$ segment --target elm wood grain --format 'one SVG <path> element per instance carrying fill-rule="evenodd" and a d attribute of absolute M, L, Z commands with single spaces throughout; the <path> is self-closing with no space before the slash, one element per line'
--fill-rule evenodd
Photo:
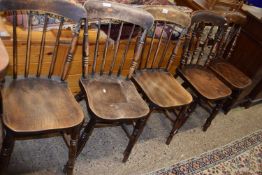
<path fill-rule="evenodd" d="M 192 102 L 192 97 L 178 82 L 170 73 L 166 72 L 154 71 L 156 70 L 149 71 L 143 70 L 145 71 L 141 71 L 137 72 L 134 78 L 135 80 L 150 100 L 150 101 L 161 108 L 173 108 L 189 104 Z"/>
<path fill-rule="evenodd" d="M 73 127 L 77 125 L 83 121 L 84 116 L 81 108 L 75 100 L 73 96 L 65 83 L 60 82 L 47 79 L 28 78 L 26 79 L 20 79 L 12 82 L 4 87 L 2 91 L 3 105 L 3 121 L 6 127 L 10 129 L 15 132 L 25 133 L 46 131 L 53 130 L 59 130 Z"/>
<path fill-rule="evenodd" d="M 77 94 L 76 98 L 79 102 L 83 97 L 86 101 L 88 112 L 90 115 L 89 123 L 85 127 L 80 137 L 78 144 L 77 155 L 80 154 L 92 133 L 93 129 L 101 124 L 105 127 L 108 126 L 122 125 L 132 123 L 134 123 L 134 128 L 132 134 L 128 134 L 129 142 L 124 153 L 123 162 L 126 162 L 134 146 L 143 130 L 149 112 L 149 108 L 137 91 L 130 79 L 132 76 L 135 70 L 139 60 L 147 31 L 153 25 L 153 16 L 141 9 L 138 9 L 122 4 L 105 1 L 87 1 L 84 5 L 87 11 L 88 17 L 85 22 L 83 46 L 82 69 L 82 76 L 79 83 L 82 90 Z M 94 51 L 91 53 L 88 29 L 89 27 L 88 22 L 97 24 L 98 30 L 97 32 Z M 131 24 L 132 28 L 127 41 L 123 47 L 123 50 L 119 50 L 121 39 L 121 35 L 125 24 Z M 110 47 L 109 43 L 111 34 L 111 26 L 117 21 L 119 27 L 116 41 L 114 47 Z M 136 47 L 130 48 L 132 38 L 135 28 L 138 28 L 141 33 L 141 37 L 138 41 Z M 102 44 L 99 39 L 102 32 L 101 25 L 102 22 L 108 25 L 106 41 Z M 133 54 L 133 58 L 131 62 L 127 61 L 128 52 L 132 49 Z M 128 67 L 128 74 L 124 78 L 122 75 L 124 67 Z M 99 49 L 103 48 L 102 54 L 99 57 Z M 94 55 L 91 62 L 90 55 Z M 111 49 L 111 54 L 109 55 Z"/>
<path fill-rule="evenodd" d="M 223 82 L 218 79 L 217 77 L 211 70 L 200 67 L 199 68 L 195 67 L 196 68 L 187 68 L 184 70 L 183 71 L 183 75 L 184 73 L 185 77 L 199 93 L 204 97 L 210 100 L 215 100 L 224 98 L 230 95 L 232 93 L 231 92 L 230 88 L 226 86 Z"/>
<path fill-rule="evenodd" d="M 147 105 L 140 96 L 132 82 L 127 80 L 119 79 L 109 76 L 106 75 L 102 76 L 97 76 L 89 80 L 81 80 L 81 84 L 85 90 L 89 106 L 95 115 L 105 120 L 112 120 L 131 119 L 135 119 L 146 116 L 149 112 Z"/>
<path fill-rule="evenodd" d="M 203 126 L 203 131 L 206 131 L 217 114 L 222 107 L 226 100 L 231 94 L 231 89 L 224 84 L 208 67 L 213 61 L 217 59 L 220 50 L 224 50 L 221 47 L 221 43 L 223 39 L 224 34 L 227 29 L 226 20 L 224 16 L 214 12 L 205 10 L 206 11 L 197 11 L 193 13 L 191 25 L 186 35 L 185 44 L 183 49 L 183 53 L 180 66 L 177 70 L 177 74 L 184 80 L 183 86 L 189 88 L 193 91 L 192 95 L 194 96 L 194 103 L 198 103 L 203 107 L 202 103 L 207 104 L 208 108 L 211 108 L 210 114 Z M 206 30 L 208 34 L 203 35 L 204 30 Z"/>
<path fill-rule="evenodd" d="M 66 79 L 73 59 L 73 55 L 77 42 L 80 29 L 80 23 L 86 16 L 85 9 L 72 3 L 60 0 L 51 1 L 37 0 L 24 1 L 18 0 L 4 0 L 0 2 L 0 10 L 5 11 L 12 11 L 13 15 L 13 51 L 13 60 L 12 72 L 13 78 L 10 84 L 6 83 L 1 93 L 3 104 L 3 121 L 5 132 L 5 136 L 0 156 L 0 173 L 5 175 L 13 149 L 15 141 L 18 137 L 24 136 L 28 136 L 32 137 L 52 133 L 56 133 L 67 132 L 71 137 L 69 147 L 69 157 L 65 168 L 66 174 L 73 174 L 73 172 L 76 156 L 77 143 L 81 126 L 84 119 L 84 116 L 80 106 L 76 102 L 73 96 L 67 87 Z M 51 14 L 48 12 L 55 13 L 60 20 L 60 25 L 58 34 L 55 39 L 54 53 L 50 62 L 48 79 L 44 79 L 41 75 L 43 66 L 44 53 L 47 25 L 48 19 Z M 57 52 L 59 45 L 60 35 L 63 23 L 65 9 L 69 11 L 65 16 L 76 22 L 76 27 L 73 32 L 71 39 L 68 43 L 69 46 L 63 63 L 59 77 L 56 81 L 53 72 L 57 57 Z M 43 28 L 39 53 L 36 63 L 38 71 L 31 75 L 30 68 L 32 41 L 32 11 L 46 11 L 45 16 L 45 23 Z M 25 46 L 25 58 L 24 69 L 22 73 L 18 72 L 18 52 L 17 13 L 20 9 L 29 11 L 28 29 Z M 76 12 L 75 16 L 72 12 Z"/>
<path fill-rule="evenodd" d="M 170 71 L 174 65 L 175 60 L 178 55 L 179 48 L 183 42 L 180 37 L 175 47 L 172 47 L 172 53 L 165 53 L 170 47 L 170 43 L 175 41 L 171 41 L 172 35 L 176 28 L 177 27 L 181 28 L 182 32 L 181 33 L 182 37 L 184 35 L 184 31 L 189 27 L 191 21 L 189 16 L 183 12 L 182 12 L 171 6 L 147 6 L 143 8 L 149 12 L 153 15 L 155 20 L 155 24 L 153 28 L 153 35 L 151 39 L 148 37 L 151 41 L 149 49 L 145 49 L 146 45 L 144 46 L 143 53 L 141 59 L 139 68 L 134 75 L 133 79 L 137 86 L 143 93 L 149 104 L 151 111 L 155 110 L 159 110 L 163 111 L 168 110 L 180 110 L 179 114 L 176 120 L 170 120 L 173 124 L 173 128 L 170 133 L 167 139 L 166 143 L 169 144 L 175 134 L 184 122 L 179 122 L 181 118 L 187 118 L 188 106 L 192 101 L 192 97 L 178 82 L 173 76 Z M 164 40 L 163 35 L 164 30 L 168 25 L 172 30 Z M 159 24 L 163 24 L 161 28 L 161 33 L 159 38 L 156 37 L 156 28 Z M 152 45 L 157 42 L 157 46 L 155 49 Z M 164 57 L 170 58 L 167 61 L 163 61 Z"/>
<path fill-rule="evenodd" d="M 252 82 L 250 78 L 248 77 L 242 72 L 234 66 L 227 62 L 223 61 L 216 61 L 216 62 L 211 64 L 210 67 L 212 70 L 225 80 L 225 83 L 227 83 L 227 85 L 233 89 L 243 89 L 249 86 Z"/>

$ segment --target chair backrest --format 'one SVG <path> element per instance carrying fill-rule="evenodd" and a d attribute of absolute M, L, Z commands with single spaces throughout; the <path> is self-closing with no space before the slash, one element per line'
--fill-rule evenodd
<path fill-rule="evenodd" d="M 247 17 L 243 14 L 239 12 L 235 12 L 231 11 L 233 12 L 224 12 L 220 15 L 224 16 L 227 22 L 227 30 L 225 30 L 222 36 L 223 36 L 219 45 L 219 47 L 217 53 L 217 58 L 229 59 L 230 58 L 235 47 L 237 42 L 237 40 L 240 34 L 242 26 L 246 23 Z"/>
<path fill-rule="evenodd" d="M 142 57 L 139 68 L 142 69 L 165 69 L 169 71 L 174 62 L 175 59 L 178 53 L 178 50 L 183 43 L 181 38 L 186 32 L 191 23 L 191 18 L 185 13 L 176 9 L 175 7 L 169 6 L 148 6 L 144 8 L 144 9 L 153 15 L 155 20 L 154 25 L 149 33 L 149 35 L 146 39 L 150 40 L 150 45 L 144 45 Z M 177 44 L 171 44 L 175 42 Z"/>
<path fill-rule="evenodd" d="M 197 11 L 193 13 L 191 20 L 191 25 L 186 36 L 186 40 L 183 49 L 183 53 L 180 66 L 191 65 L 196 65 L 207 66 L 212 60 L 216 58 L 219 45 L 222 39 L 223 35 L 227 29 L 227 22 L 225 17 L 212 11 L 204 10 L 202 11 Z"/>
<path fill-rule="evenodd" d="M 85 30 L 83 46 L 84 47 L 83 68 L 83 77 L 86 78 L 90 75 L 92 76 L 97 75 L 102 75 L 107 74 L 110 76 L 116 74 L 119 78 L 123 73 L 123 67 L 128 68 L 128 79 L 131 78 L 136 68 L 138 60 L 139 60 L 143 44 L 144 39 L 148 30 L 153 24 L 153 17 L 147 12 L 142 9 L 136 8 L 126 5 L 112 2 L 104 1 L 98 1 L 92 0 L 86 2 L 84 6 L 87 12 L 88 16 L 86 23 Z M 97 28 L 97 33 L 94 52 L 93 59 L 89 55 L 88 28 L 89 27 L 88 22 L 92 24 L 96 24 Z M 143 33 L 135 53 L 129 49 L 135 29 L 138 29 L 142 31 L 143 29 Z M 130 26 L 129 35 L 128 39 L 122 42 L 121 39 L 122 30 L 126 25 Z M 116 40 L 113 45 L 110 42 L 112 33 L 111 29 L 113 25 L 118 27 L 118 34 Z M 101 41 L 100 36 L 102 32 L 101 27 L 103 24 L 107 26 L 106 37 L 106 41 Z M 127 56 L 130 51 L 134 53 L 134 57 L 130 59 L 132 63 L 127 61 Z M 92 63 L 91 68 L 89 70 L 89 63 Z M 120 49 L 120 44 L 122 45 L 124 49 Z"/>
<path fill-rule="evenodd" d="M 73 32 L 72 40 L 65 43 L 69 46 L 69 49 L 67 55 L 62 66 L 58 65 L 62 68 L 61 69 L 60 75 L 63 82 L 66 78 L 73 58 L 73 54 L 76 46 L 80 28 L 81 20 L 86 17 L 86 13 L 84 8 L 74 3 L 68 1 L 60 0 L 0 0 L 0 11 L 4 11 L 12 14 L 13 32 L 13 78 L 16 79 L 21 72 L 18 68 L 19 61 L 18 54 L 18 50 L 22 49 L 18 48 L 18 34 L 17 30 L 18 22 L 18 16 L 21 12 L 28 15 L 27 27 L 26 46 L 24 53 L 25 53 L 25 66 L 23 72 L 25 78 L 35 75 L 38 77 L 42 76 L 45 74 L 50 78 L 52 78 L 56 64 L 57 60 L 59 46 L 63 41 L 60 40 L 62 31 L 65 21 L 69 23 L 76 24 L 76 26 Z M 45 48 L 47 29 L 49 25 L 49 18 L 57 19 L 59 28 L 54 42 L 54 48 L 50 62 L 47 69 L 49 70 L 44 73 L 42 72 L 43 67 Z M 44 15 L 44 22 L 42 29 L 41 42 L 39 50 L 39 58 L 31 58 L 32 37 L 33 23 L 33 16 L 38 14 Z M 36 65 L 35 72 L 31 71 L 30 67 L 32 61 Z"/>
<path fill-rule="evenodd" d="M 225 10 L 236 11 L 242 8 L 242 7 L 244 3 L 244 1 L 242 0 L 211 0 L 209 6 L 209 10 L 213 10 L 218 9 Z"/>

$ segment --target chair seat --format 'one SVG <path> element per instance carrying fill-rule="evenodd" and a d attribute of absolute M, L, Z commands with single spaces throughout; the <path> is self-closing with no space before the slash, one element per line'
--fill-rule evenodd
<path fill-rule="evenodd" d="M 213 72 L 209 69 L 198 67 L 194 67 L 190 68 L 186 68 L 182 70 L 182 73 L 191 85 L 204 97 L 210 100 L 216 100 L 224 98 L 230 95 L 231 95 L 231 89 L 225 85 L 222 81 L 219 80 Z"/>
<path fill-rule="evenodd" d="M 83 121 L 84 117 L 83 111 L 79 105 L 75 100 L 69 89 L 67 88 L 66 84 L 56 81 L 46 79 L 28 78 L 26 79 L 14 80 L 9 84 L 5 86 L 2 93 L 3 101 L 3 121 L 6 126 L 10 129 L 16 132 L 37 132 L 70 128 L 79 125 Z"/>
<path fill-rule="evenodd" d="M 144 117 L 149 113 L 149 108 L 143 100 L 137 91 L 133 83 L 129 81 L 118 78 L 106 76 L 98 76 L 89 80 L 85 79 L 81 79 L 81 85 L 86 94 L 91 111 L 98 117 L 107 120 L 135 119 L 139 118 Z"/>
<path fill-rule="evenodd" d="M 145 71 L 137 71 L 134 77 L 135 80 L 150 100 L 156 105 L 163 108 L 167 108 L 185 105 L 190 103 L 192 102 L 192 98 L 191 94 L 187 92 L 173 76 L 167 72 L 161 71 L 143 70 Z"/>
<path fill-rule="evenodd" d="M 252 80 L 248 77 L 242 72 L 234 66 L 232 64 L 225 62 L 221 61 L 219 62 L 215 62 L 210 65 L 210 68 L 216 73 L 224 79 L 232 88 L 241 89 L 245 88 L 251 84 Z"/>

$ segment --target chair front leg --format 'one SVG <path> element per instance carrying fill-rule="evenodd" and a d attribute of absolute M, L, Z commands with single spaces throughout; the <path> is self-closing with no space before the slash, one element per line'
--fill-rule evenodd
<path fill-rule="evenodd" d="M 91 117 L 90 121 L 89 121 L 80 137 L 78 144 L 77 151 L 77 156 L 79 156 L 79 155 L 82 151 L 85 146 L 85 145 L 92 133 L 96 124 L 96 119 L 93 117 Z"/>
<path fill-rule="evenodd" d="M 212 111 L 210 115 L 207 119 L 205 123 L 202 128 L 203 128 L 204 133 L 206 130 L 207 132 L 207 130 L 211 124 L 214 118 L 215 118 L 218 113 L 222 108 L 225 101 L 226 100 L 221 100 L 223 101 L 218 102 Z"/>
<path fill-rule="evenodd" d="M 183 125 L 186 121 L 189 115 L 188 113 L 188 109 L 189 105 L 183 107 L 182 108 L 178 116 L 177 117 L 176 121 L 173 123 L 173 127 L 166 141 L 166 144 L 169 145 L 171 141 L 174 136 Z"/>
<path fill-rule="evenodd" d="M 226 102 L 224 103 L 223 108 L 225 114 L 227 114 L 234 106 L 238 98 L 241 93 L 241 90 L 234 90 L 231 96 L 231 98 L 228 98 Z"/>
<path fill-rule="evenodd" d="M 67 175 L 73 175 L 74 167 L 77 155 L 77 147 L 79 136 L 80 130 L 80 126 L 73 128 L 70 134 L 71 138 L 70 140 L 69 151 L 69 159 L 66 165 L 66 171 Z"/>
<path fill-rule="evenodd" d="M 11 156 L 11 155 L 13 151 L 15 140 L 14 136 L 12 135 L 14 134 L 9 131 L 6 131 L 6 134 L 4 138 L 2 147 L 0 157 L 0 174 L 6 174 L 6 170 L 7 171 Z"/>
<path fill-rule="evenodd" d="M 148 118 L 148 115 L 147 117 L 140 119 L 136 122 L 132 135 L 130 137 L 128 145 L 124 152 L 124 157 L 122 161 L 125 162 L 127 161 L 132 150 L 132 149 L 137 141 L 143 130 L 146 124 L 146 122 Z"/>

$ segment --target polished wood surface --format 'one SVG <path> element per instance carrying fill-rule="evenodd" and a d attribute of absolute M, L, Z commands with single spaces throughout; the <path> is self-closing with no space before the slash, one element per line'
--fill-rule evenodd
<path fill-rule="evenodd" d="M 206 98 L 210 100 L 214 100 L 224 98 L 230 95 L 231 94 L 231 90 L 225 84 L 220 81 L 217 77 L 211 70 L 200 68 L 188 68 L 183 71 L 183 72 L 186 78 L 201 95 Z"/>
<path fill-rule="evenodd" d="M 2 92 L 3 104 L 3 121 L 5 125 L 10 129 L 16 132 L 35 132 L 53 130 L 59 130 L 73 127 L 77 125 L 83 121 L 84 117 L 81 107 L 78 105 L 70 91 L 65 83 L 58 82 L 49 79 L 45 79 L 27 78 L 29 79 L 24 79 L 13 81 L 9 84 L 5 86 Z"/>
<path fill-rule="evenodd" d="M 169 108 L 186 105 L 191 103 L 192 101 L 192 97 L 181 85 L 172 75 L 167 72 L 162 72 L 151 70 L 153 71 L 141 71 L 137 72 L 135 77 L 134 78 L 139 85 L 143 90 L 147 96 L 154 104 L 163 108 Z"/>
<path fill-rule="evenodd" d="M 218 62 L 212 63 L 210 66 L 211 69 L 220 76 L 227 82 L 228 82 L 228 85 L 234 89 L 243 89 L 249 86 L 252 82 L 250 78 L 248 77 L 242 72 L 234 66 L 227 62 L 219 61 Z"/>
<path fill-rule="evenodd" d="M 97 116 L 106 120 L 134 119 L 146 116 L 149 112 L 147 105 L 140 96 L 132 82 L 130 81 L 119 79 L 111 78 L 106 75 L 104 76 L 99 76 L 91 80 L 81 80 L 81 84 L 84 88 L 88 99 L 88 103 L 90 108 L 94 113 Z"/>

